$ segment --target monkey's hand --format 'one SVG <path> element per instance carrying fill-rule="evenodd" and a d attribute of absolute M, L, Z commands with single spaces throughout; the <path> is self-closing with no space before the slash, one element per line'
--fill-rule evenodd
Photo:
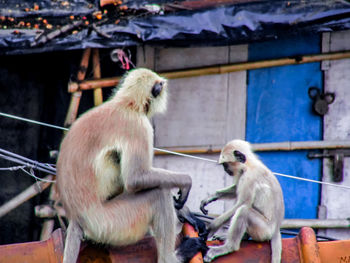
<path fill-rule="evenodd" d="M 208 214 L 208 210 L 204 208 L 206 207 L 209 202 L 205 199 L 201 201 L 200 210 L 201 210 L 203 214 L 207 215 Z"/>
<path fill-rule="evenodd" d="M 198 232 L 199 237 L 203 238 L 205 241 L 208 234 L 205 223 L 200 219 L 193 213 L 191 212 L 187 206 L 185 206 L 181 209 L 176 211 L 177 215 L 178 218 L 181 223 L 185 223 L 186 222 L 190 224 L 195 230 L 197 232 Z"/>
<path fill-rule="evenodd" d="M 215 194 L 210 196 L 205 199 L 204 198 L 201 202 L 200 209 L 201 210 L 203 214 L 207 215 L 208 214 L 208 210 L 204 208 L 208 205 L 208 204 L 215 201 L 219 198 L 217 194 L 215 192 Z"/>
<path fill-rule="evenodd" d="M 183 187 L 185 188 L 180 188 L 178 192 L 178 198 L 174 197 L 174 200 L 175 204 L 174 205 L 177 210 L 182 209 L 186 201 L 187 201 L 190 190 L 191 187 Z"/>

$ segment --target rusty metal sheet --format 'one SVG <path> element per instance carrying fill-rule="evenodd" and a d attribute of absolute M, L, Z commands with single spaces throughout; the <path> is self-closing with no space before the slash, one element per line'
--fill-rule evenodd
<path fill-rule="evenodd" d="M 350 250 L 350 240 L 317 242 L 314 231 L 310 228 L 304 226 L 296 237 L 292 238 L 287 238 L 282 240 L 282 263 L 310 263 L 333 262 L 350 262 L 350 257 L 348 253 Z M 118 262 L 139 263 L 157 263 L 157 254 L 155 242 L 152 237 L 147 237 L 133 245 L 112 248 L 83 243 L 77 263 L 114 263 Z M 0 246 L 0 263 L 20 263 L 24 262 L 31 263 L 44 262 L 57 263 L 62 262 L 63 252 L 63 239 L 61 230 L 57 229 L 47 241 L 30 242 L 26 243 L 6 245 Z M 239 251 L 217 258 L 212 262 L 219 263 L 261 263 L 270 262 L 271 258 L 270 242 L 263 242 L 243 241 Z M 208 242 L 208 245 L 221 245 L 216 241 L 212 242 Z"/>
<path fill-rule="evenodd" d="M 46 262 L 53 263 L 61 263 L 63 258 L 63 237 L 61 229 L 56 229 L 58 230 L 54 231 L 49 239 L 45 241 L 31 242 L 16 244 L 6 245 L 0 246 L 0 263 L 21 263 L 25 262 L 30 263 Z"/>

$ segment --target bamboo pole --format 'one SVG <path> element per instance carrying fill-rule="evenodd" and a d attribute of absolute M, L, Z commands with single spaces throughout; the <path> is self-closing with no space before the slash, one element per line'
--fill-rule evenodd
<path fill-rule="evenodd" d="M 55 222 L 53 219 L 47 219 L 49 220 L 45 220 L 45 222 L 44 222 L 41 230 L 40 239 L 41 241 L 45 241 L 45 240 L 49 239 L 53 231 Z"/>
<path fill-rule="evenodd" d="M 64 208 L 60 206 L 57 206 L 53 207 L 49 205 L 37 205 L 39 206 L 35 206 L 35 215 L 40 218 L 52 218 L 57 216 L 66 217 L 66 214 Z"/>
<path fill-rule="evenodd" d="M 120 81 L 120 77 L 109 77 L 111 78 L 106 78 L 95 80 L 89 80 L 83 81 L 80 83 L 73 82 L 69 83 L 68 88 L 68 92 L 71 93 L 75 92 L 79 90 L 83 91 L 85 90 L 89 90 L 93 89 L 100 88 L 110 87 L 118 85 L 119 81 Z"/>
<path fill-rule="evenodd" d="M 350 218 L 343 218 L 341 219 L 283 219 L 281 227 L 283 229 L 294 229 L 304 227 L 308 227 L 320 229 L 343 229 L 350 228 Z M 62 207 L 58 207 L 55 209 L 48 205 L 41 205 L 35 207 L 35 215 L 40 218 L 52 218 L 58 215 L 65 217 L 66 215 L 65 211 Z M 194 229 L 192 226 L 187 223 L 183 225 L 183 230 L 184 235 L 191 237 L 198 237 L 198 233 Z M 212 222 L 210 220 L 201 219 L 208 223 Z"/>
<path fill-rule="evenodd" d="M 340 218 L 338 219 L 285 219 L 283 220 L 281 225 L 281 229 L 296 229 L 304 227 L 309 227 L 317 229 L 346 229 L 350 228 L 350 219 L 348 218 Z M 213 220 L 219 216 L 220 215 L 210 215 L 214 218 L 210 219 L 204 218 L 200 218 L 207 224 L 210 224 Z M 229 225 L 230 224 L 225 224 L 224 229 L 228 229 Z"/>
<path fill-rule="evenodd" d="M 82 91 L 78 90 L 71 95 L 71 100 L 66 118 L 64 125 L 65 127 L 69 127 L 75 120 L 77 116 L 81 97 L 82 95 Z M 84 80 L 86 73 L 88 67 L 91 50 L 90 48 L 84 50 L 77 77 L 78 82 L 80 82 Z"/>
<path fill-rule="evenodd" d="M 292 229 L 304 227 L 308 227 L 320 229 L 332 229 L 341 228 L 343 229 L 350 228 L 350 219 L 284 219 L 282 223 L 282 224 L 281 228 L 286 229 Z"/>
<path fill-rule="evenodd" d="M 93 73 L 94 79 L 100 79 L 101 77 L 101 71 L 100 62 L 99 51 L 96 47 L 94 50 L 93 48 Z M 97 106 L 103 103 L 103 99 L 102 90 L 100 87 L 96 87 L 98 88 L 94 89 L 94 105 Z"/>
<path fill-rule="evenodd" d="M 328 149 L 339 149 L 350 148 L 350 140 L 340 140 L 338 141 L 303 141 L 287 142 L 267 143 L 253 144 L 253 150 L 258 151 L 284 151 L 305 150 Z"/>
<path fill-rule="evenodd" d="M 22 204 L 44 190 L 51 185 L 51 182 L 46 182 L 40 181 L 35 183 L 19 194 L 4 204 L 0 207 L 0 218 L 5 215 L 9 212 Z M 53 175 L 49 175 L 44 178 L 46 180 L 51 180 L 55 177 Z"/>
<path fill-rule="evenodd" d="M 160 75 L 169 79 L 196 77 L 206 75 L 221 74 L 234 72 L 238 71 L 249 70 L 272 67 L 290 65 L 296 65 L 300 64 L 316 62 L 320 62 L 324 60 L 333 60 L 346 59 L 350 58 L 350 51 L 341 51 L 343 52 L 338 52 L 319 54 L 297 56 L 284 58 L 260 61 L 236 63 L 227 65 L 220 65 L 208 67 L 191 69 L 160 73 Z M 73 92 L 77 92 L 79 90 L 86 90 L 115 86 L 119 83 L 120 77 L 114 77 L 112 78 L 107 78 L 95 80 L 91 80 L 83 81 L 80 83 L 73 83 L 69 86 L 68 91 L 72 93 Z"/>
<path fill-rule="evenodd" d="M 303 150 L 332 149 L 346 149 L 350 148 L 350 140 L 341 140 L 339 141 L 310 141 L 288 142 L 266 143 L 262 143 L 252 144 L 253 150 L 257 152 L 270 151 L 292 151 Z M 173 151 L 178 153 L 189 154 L 217 154 L 221 152 L 221 148 L 208 148 L 210 149 L 204 148 L 168 148 L 165 150 Z M 167 155 L 170 153 L 159 151 L 155 151 L 154 154 L 157 155 Z"/>
<path fill-rule="evenodd" d="M 53 233 L 54 227 L 54 223 L 55 223 L 53 219 L 48 219 L 44 221 L 41 231 L 40 240 L 46 240 L 50 238 L 52 231 Z M 49 198 L 49 202 L 50 201 L 54 202 L 56 194 L 55 187 L 51 186 Z"/>

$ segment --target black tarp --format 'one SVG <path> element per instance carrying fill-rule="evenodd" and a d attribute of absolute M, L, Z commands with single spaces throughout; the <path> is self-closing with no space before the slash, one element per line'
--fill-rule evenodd
<path fill-rule="evenodd" d="M 313 33 L 328 32 L 350 29 L 350 4 L 346 1 L 325 1 L 321 0 L 307 1 L 259 1 L 236 4 L 230 4 L 191 10 L 182 10 L 180 1 L 176 1 L 178 8 L 168 12 L 166 7 L 175 3 L 175 1 L 150 1 L 141 0 L 123 2 L 129 9 L 120 12 L 117 6 L 108 7 L 108 13 L 101 9 L 96 1 L 85 1 L 81 0 L 71 1 L 39 1 L 39 10 L 33 10 L 34 1 L 7 1 L 0 0 L 0 15 L 2 19 L 1 23 L 8 22 L 8 17 L 14 17 L 15 21 L 40 18 L 53 21 L 60 26 L 71 23 L 69 17 L 73 16 L 80 19 L 84 17 L 90 21 L 90 26 L 83 26 L 67 32 L 52 39 L 43 44 L 33 47 L 31 45 L 38 34 L 38 29 L 17 29 L 10 24 L 0 27 L 0 54 L 21 54 L 61 50 L 67 50 L 87 48 L 106 48 L 149 44 L 178 46 L 201 45 L 221 45 L 245 43 L 276 38 L 283 35 L 303 33 L 308 32 Z M 104 19 L 95 23 L 99 30 L 112 38 L 106 38 L 90 27 L 94 22 L 92 14 L 100 10 L 104 15 Z M 147 11 L 149 3 L 158 4 L 159 12 Z"/>

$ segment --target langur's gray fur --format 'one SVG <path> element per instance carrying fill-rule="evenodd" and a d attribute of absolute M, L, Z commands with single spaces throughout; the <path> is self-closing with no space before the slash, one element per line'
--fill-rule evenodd
<path fill-rule="evenodd" d="M 272 173 L 258 158 L 252 151 L 249 143 L 241 140 L 233 140 L 224 147 L 221 152 L 219 163 L 223 165 L 226 172 L 230 175 L 235 177 L 236 183 L 227 188 L 219 190 L 207 198 L 203 200 L 200 207 L 204 214 L 208 212 L 204 207 L 211 202 L 223 198 L 235 199 L 233 207 L 213 221 L 209 227 L 209 236 L 211 236 L 225 223 L 230 222 L 229 228 L 224 245 L 210 248 L 204 260 L 208 262 L 219 256 L 227 254 L 231 252 L 239 250 L 242 237 L 246 232 L 254 241 L 264 241 L 271 240 L 271 263 L 277 263 L 281 261 L 281 253 L 282 249 L 280 229 L 281 224 L 284 217 L 284 204 L 282 191 L 278 181 Z"/>
<path fill-rule="evenodd" d="M 72 245 L 75 249 L 79 249 L 80 239 L 82 235 L 97 242 L 120 246 L 134 243 L 141 239 L 148 231 L 152 233 L 157 243 L 159 263 L 170 263 L 182 261 L 175 255 L 175 241 L 176 237 L 175 228 L 176 218 L 173 198 L 171 192 L 171 188 L 179 188 L 181 192 L 179 198 L 175 200 L 176 207 L 181 208 L 187 199 L 192 183 L 190 176 L 186 174 L 152 167 L 153 151 L 153 130 L 150 119 L 156 112 L 165 112 L 167 99 L 167 80 L 147 69 L 137 69 L 128 73 L 122 82 L 120 87 L 112 98 L 103 104 L 89 111 L 76 120 L 62 142 L 57 165 L 57 186 L 60 199 L 66 211 L 70 221 L 66 243 L 66 248 L 64 262 L 75 262 L 79 251 L 68 250 Z"/>

